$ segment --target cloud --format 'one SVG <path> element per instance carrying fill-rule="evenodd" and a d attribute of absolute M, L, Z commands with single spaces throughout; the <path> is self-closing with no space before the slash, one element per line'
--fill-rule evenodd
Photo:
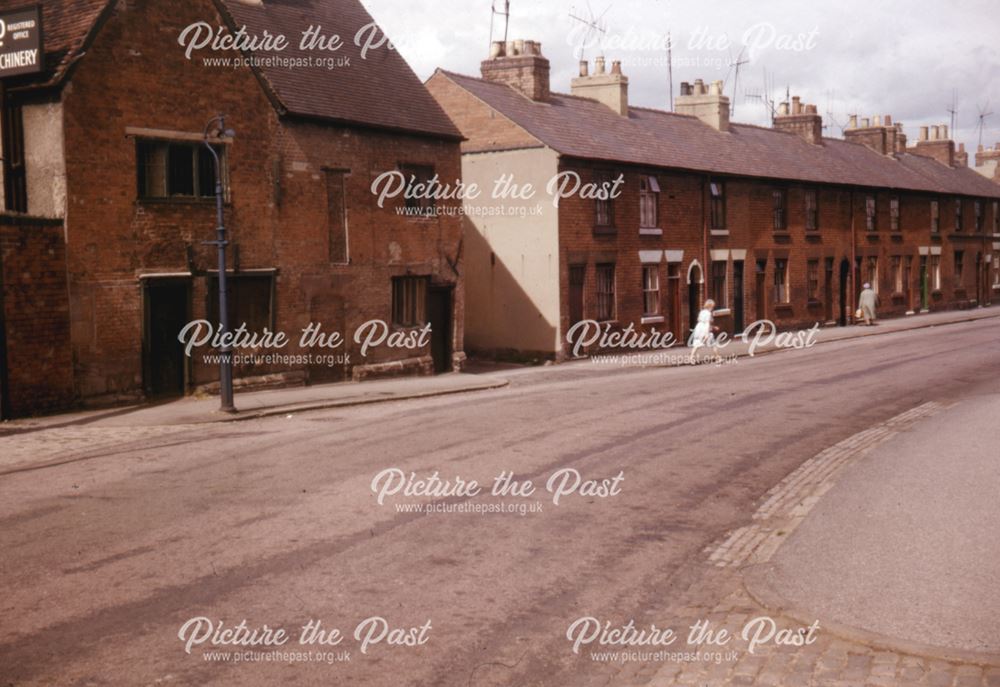
<path fill-rule="evenodd" d="M 770 116 L 761 101 L 767 77 L 768 97 L 781 101 L 786 89 L 817 105 L 827 125 L 827 135 L 837 135 L 851 113 L 867 116 L 889 114 L 905 124 L 910 140 L 916 140 L 917 126 L 949 122 L 953 93 L 957 102 L 957 139 L 974 151 L 977 140 L 978 108 L 989 102 L 997 113 L 986 121 L 984 143 L 1000 141 L 1000 55 L 995 38 L 1000 34 L 1000 12 L 987 0 L 956 2 L 843 0 L 822 5 L 790 0 L 775 0 L 765 3 L 730 0 L 702 3 L 656 0 L 551 0 L 542 2 L 512 1 L 508 38 L 538 39 L 552 65 L 552 90 L 568 92 L 570 79 L 578 72 L 576 49 L 583 25 L 572 17 L 599 19 L 604 39 L 607 60 L 621 59 L 630 81 L 630 101 L 637 105 L 666 108 L 669 102 L 666 54 L 652 38 L 673 36 L 674 92 L 682 81 L 722 79 L 731 98 L 735 91 L 736 120 L 767 125 Z M 428 78 L 437 67 L 478 76 L 480 62 L 489 54 L 490 0 L 435 0 L 434 4 L 399 0 L 363 0 L 420 78 Z M 503 17 L 494 17 L 494 38 L 502 37 Z M 590 46 L 583 55 L 591 60 L 600 50 Z M 741 54 L 739 76 L 733 64 Z"/>

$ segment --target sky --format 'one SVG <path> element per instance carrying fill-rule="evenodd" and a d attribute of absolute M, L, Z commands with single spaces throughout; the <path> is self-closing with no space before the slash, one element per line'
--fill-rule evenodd
<path fill-rule="evenodd" d="M 971 159 L 979 140 L 979 111 L 995 113 L 984 120 L 983 143 L 988 147 L 1000 141 L 1000 3 L 995 0 L 912 1 L 892 0 L 844 0 L 816 2 L 797 0 L 686 2 L 663 0 L 510 0 L 509 39 L 540 40 L 543 54 L 551 61 L 551 90 L 568 93 L 570 79 L 577 74 L 580 56 L 590 60 L 603 53 L 608 63 L 618 58 L 629 81 L 630 104 L 669 109 L 668 71 L 665 45 L 669 31 L 673 47 L 673 80 L 675 96 L 682 81 L 724 80 L 726 94 L 735 101 L 734 121 L 769 125 L 770 113 L 760 96 L 767 94 L 774 103 L 784 101 L 786 91 L 816 105 L 824 117 L 825 135 L 839 137 L 850 113 L 865 117 L 888 114 L 903 124 L 911 144 L 916 141 L 919 125 L 950 124 L 952 103 L 957 113 L 954 140 L 965 143 Z M 437 67 L 479 76 L 479 62 L 489 54 L 491 0 L 362 0 L 417 75 L 426 80 Z M 494 18 L 493 38 L 503 38 L 504 18 Z M 588 29 L 587 22 L 597 24 L 601 31 Z M 500 10 L 505 1 L 494 0 Z"/>

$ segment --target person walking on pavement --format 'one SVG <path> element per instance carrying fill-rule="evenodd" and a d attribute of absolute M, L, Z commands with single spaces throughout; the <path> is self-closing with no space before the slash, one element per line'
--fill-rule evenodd
<path fill-rule="evenodd" d="M 714 300 L 709 299 L 705 301 L 703 308 L 699 313 L 696 325 L 692 332 L 688 344 L 691 350 L 690 362 L 694 362 L 695 356 L 698 348 L 708 345 L 714 345 L 715 342 L 712 324 L 713 320 L 713 312 L 715 304 Z"/>
<path fill-rule="evenodd" d="M 863 289 L 860 295 L 858 308 L 866 326 L 870 326 L 874 324 L 876 319 L 877 295 L 871 287 L 871 283 L 863 283 Z"/>

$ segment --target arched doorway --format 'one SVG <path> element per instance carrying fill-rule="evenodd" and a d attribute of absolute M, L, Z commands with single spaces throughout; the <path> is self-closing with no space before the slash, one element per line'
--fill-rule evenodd
<path fill-rule="evenodd" d="M 690 335 L 690 331 L 694 329 L 702 303 L 702 295 L 703 273 L 700 265 L 696 259 L 690 264 L 687 275 L 688 289 L 689 329 L 688 335 Z"/>
<path fill-rule="evenodd" d="M 848 309 L 847 302 L 848 284 L 850 276 L 850 263 L 845 257 L 840 262 L 839 277 L 839 313 L 838 322 L 839 326 L 847 326 L 847 315 Z"/>

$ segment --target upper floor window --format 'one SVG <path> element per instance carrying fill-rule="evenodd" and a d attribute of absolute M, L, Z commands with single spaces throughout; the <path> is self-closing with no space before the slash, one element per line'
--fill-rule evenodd
<path fill-rule="evenodd" d="M 614 224 L 613 205 L 613 201 L 608 193 L 601 193 L 595 200 L 595 227 L 601 228 L 606 230 L 613 228 Z M 610 189 L 613 182 L 613 178 L 611 173 L 607 171 L 599 171 L 595 173 L 595 182 L 600 190 L 605 190 Z"/>
<path fill-rule="evenodd" d="M 660 190 L 656 177 L 649 175 L 640 175 L 640 227 L 645 228 L 656 228 L 658 225 L 658 202 Z"/>
<path fill-rule="evenodd" d="M 873 231 L 877 229 L 876 216 L 876 212 L 877 208 L 875 195 L 870 194 L 865 197 L 865 205 L 866 229 L 869 231 Z"/>
<path fill-rule="evenodd" d="M 773 190 L 772 195 L 773 229 L 776 231 L 782 231 L 786 228 L 785 205 L 785 192 L 782 190 Z"/>
<path fill-rule="evenodd" d="M 710 228 L 714 230 L 724 230 L 726 226 L 725 199 L 725 187 L 723 182 L 714 181 L 709 183 L 710 201 Z"/>
<path fill-rule="evenodd" d="M 138 197 L 145 199 L 190 199 L 215 198 L 215 164 L 213 155 L 203 143 L 191 141 L 168 141 L 139 138 L 136 143 Z M 220 157 L 223 193 L 227 192 L 225 147 L 217 145 L 212 147 Z"/>
<path fill-rule="evenodd" d="M 940 206 L 939 201 L 935 200 L 930 201 L 930 228 L 932 233 L 937 233 L 940 229 Z"/>
<path fill-rule="evenodd" d="M 436 184 L 436 176 L 434 167 L 430 165 L 402 164 L 398 167 L 405 178 L 406 186 L 404 193 L 404 205 L 416 216 L 424 215 L 429 216 L 434 214 L 436 203 L 434 196 L 434 192 Z"/>
<path fill-rule="evenodd" d="M 963 215 L 962 200 L 959 198 L 955 198 L 955 214 L 954 227 L 955 231 L 963 231 Z"/>
<path fill-rule="evenodd" d="M 975 230 L 978 233 L 982 232 L 983 228 L 983 206 L 981 201 L 977 200 L 974 203 Z"/>
<path fill-rule="evenodd" d="M 805 229 L 808 231 L 814 231 L 819 229 L 818 203 L 817 192 L 815 189 L 807 189 L 804 194 L 805 214 Z"/>
<path fill-rule="evenodd" d="M 2 106 L 2 121 L 0 127 L 2 134 L 2 153 L 5 208 L 10 211 L 28 212 L 23 121 L 23 111 L 20 105 L 8 102 L 5 100 Z"/>
<path fill-rule="evenodd" d="M 890 200 L 890 230 L 894 232 L 900 231 L 900 201 L 898 197 L 892 197 Z"/>

